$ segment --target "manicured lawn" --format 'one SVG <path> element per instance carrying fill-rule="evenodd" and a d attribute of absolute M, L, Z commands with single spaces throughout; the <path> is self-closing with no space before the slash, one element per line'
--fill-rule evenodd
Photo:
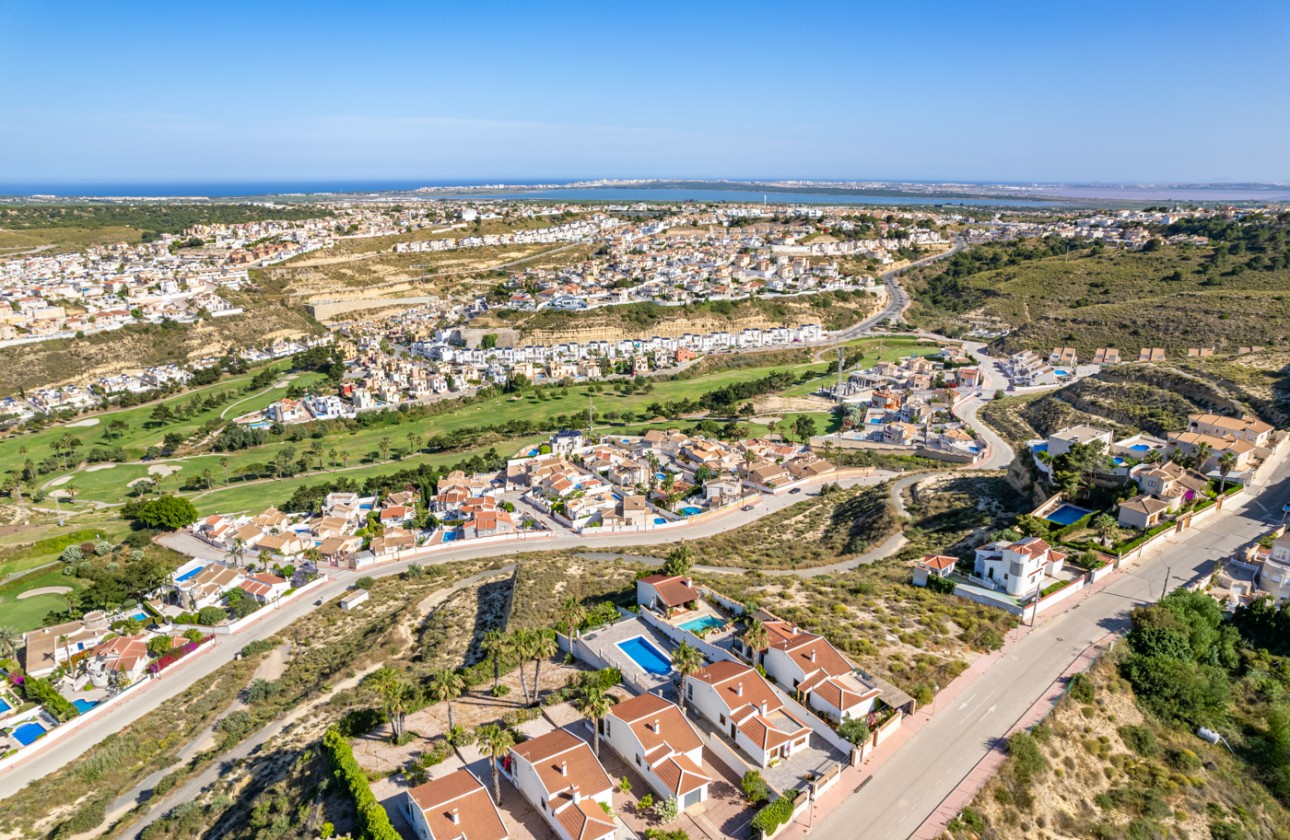
<path fill-rule="evenodd" d="M 894 362 L 912 355 L 928 356 L 939 352 L 941 345 L 922 342 L 912 338 L 898 337 L 894 338 L 868 338 L 856 340 L 843 345 L 846 349 L 844 363 L 847 371 L 863 369 L 883 361 Z M 821 376 L 791 387 L 782 392 L 784 396 L 807 396 L 813 393 L 822 385 L 836 382 L 836 373 L 824 377 L 825 366 L 820 366 Z"/>
<path fill-rule="evenodd" d="M 66 608 L 66 596 L 62 594 L 45 594 L 22 599 L 18 597 L 21 593 L 35 589 L 56 586 L 73 588 L 72 596 L 81 591 L 83 584 L 79 579 L 62 575 L 60 568 L 46 572 L 21 578 L 0 591 L 0 622 L 21 631 L 27 631 L 44 625 L 44 618 L 48 612 Z"/>

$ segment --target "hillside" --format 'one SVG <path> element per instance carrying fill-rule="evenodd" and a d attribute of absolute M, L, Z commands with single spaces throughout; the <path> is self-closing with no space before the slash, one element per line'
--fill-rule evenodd
<path fill-rule="evenodd" d="M 229 347 L 257 347 L 280 339 L 319 334 L 324 330 L 302 307 L 282 295 L 281 287 L 260 273 L 252 271 L 258 286 L 237 292 L 223 292 L 226 299 L 246 310 L 241 316 L 204 320 L 191 324 L 142 324 L 111 332 L 91 334 L 82 339 L 64 339 L 0 348 L 0 394 L 15 393 L 23 389 L 91 379 L 105 374 L 165 363 L 183 363 L 191 359 L 213 354 Z"/>
<path fill-rule="evenodd" d="M 1172 356 L 1184 356 L 1189 347 L 1215 347 L 1218 353 L 1235 354 L 1239 346 L 1284 346 L 1290 331 L 1290 273 L 1279 252 L 1233 254 L 1227 242 L 1216 246 L 1166 245 L 1136 252 L 1057 240 L 980 246 L 907 275 L 914 302 L 908 317 L 921 327 L 961 335 L 967 328 L 965 317 L 979 316 L 1007 324 L 1011 331 L 994 345 L 1009 353 L 1028 348 L 1046 352 L 1056 345 L 1073 346 L 1087 359 L 1097 347 L 1118 347 L 1124 357 L 1135 356 L 1142 346 L 1162 347 Z"/>
<path fill-rule="evenodd" d="M 1130 838 L 1136 840 L 1177 837 L 1240 840 L 1289 836 L 1290 713 L 1285 706 L 1286 645 L 1277 641 L 1287 622 L 1286 614 L 1271 608 L 1240 609 L 1228 617 L 1208 595 L 1179 591 L 1154 606 L 1133 610 L 1133 631 L 1086 674 L 1075 677 L 1052 715 L 1033 730 L 1013 735 L 1008 744 L 1010 756 L 998 774 L 950 826 L 947 834 L 955 840 L 1025 837 L 1046 840 Z M 1221 733 L 1228 744 L 1210 744 L 1193 734 L 1200 724 Z"/>
<path fill-rule="evenodd" d="M 818 323 L 828 330 L 843 329 L 879 310 L 881 298 L 867 293 L 842 291 L 797 297 L 707 301 L 680 306 L 663 306 L 652 302 L 606 307 L 584 312 L 565 312 L 545 310 L 536 313 L 509 311 L 491 313 L 472 322 L 472 327 L 512 329 L 524 337 L 524 342 L 538 344 L 568 341 L 610 340 L 651 335 L 668 336 L 715 331 L 739 331 L 746 328 L 763 328 Z"/>

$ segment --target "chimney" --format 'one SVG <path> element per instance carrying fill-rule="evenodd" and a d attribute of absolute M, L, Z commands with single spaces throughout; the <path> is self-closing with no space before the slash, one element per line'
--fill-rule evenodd
<path fill-rule="evenodd" d="M 454 806 L 449 813 L 449 818 L 451 822 L 455 825 L 459 824 L 460 820 L 459 809 Z"/>
<path fill-rule="evenodd" d="M 559 767 L 559 771 L 561 776 L 567 776 L 567 761 L 561 760 Z"/>
<path fill-rule="evenodd" d="M 656 718 L 653 722 L 652 726 L 652 730 L 656 735 L 661 731 L 660 720 Z"/>
<path fill-rule="evenodd" d="M 736 695 L 742 697 L 743 695 L 743 687 L 742 682 L 736 683 Z"/>
<path fill-rule="evenodd" d="M 809 659 L 812 663 L 816 661 L 816 653 L 815 649 L 811 649 L 809 653 Z"/>
<path fill-rule="evenodd" d="M 767 715 L 769 710 L 767 702 L 763 700 L 760 706 L 760 712 L 763 716 Z"/>
<path fill-rule="evenodd" d="M 571 799 L 574 805 L 579 803 L 581 797 L 579 787 L 578 785 L 572 785 L 570 788 Z"/>

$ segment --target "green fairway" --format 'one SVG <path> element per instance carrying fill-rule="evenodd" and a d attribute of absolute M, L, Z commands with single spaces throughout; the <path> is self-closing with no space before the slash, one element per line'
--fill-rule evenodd
<path fill-rule="evenodd" d="M 24 632 L 43 626 L 46 614 L 53 610 L 61 610 L 67 607 L 67 594 L 43 594 L 25 598 L 18 597 L 23 593 L 49 587 L 72 587 L 72 597 L 81 591 L 83 584 L 79 579 L 63 575 L 60 568 L 46 572 L 27 576 L 11 583 L 0 591 L 0 623 Z"/>

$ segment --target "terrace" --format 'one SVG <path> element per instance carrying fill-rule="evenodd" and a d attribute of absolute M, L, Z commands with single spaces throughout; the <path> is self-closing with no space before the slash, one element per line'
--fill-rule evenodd
<path fill-rule="evenodd" d="M 622 673 L 624 682 L 639 692 L 652 692 L 671 699 L 676 699 L 675 674 L 671 662 L 671 653 L 675 646 L 640 618 L 628 617 L 600 629 L 581 635 L 575 643 L 583 649 L 575 648 L 575 654 L 585 652 L 590 654 L 587 659 L 598 666 L 597 659 L 606 666 L 617 668 Z"/>

